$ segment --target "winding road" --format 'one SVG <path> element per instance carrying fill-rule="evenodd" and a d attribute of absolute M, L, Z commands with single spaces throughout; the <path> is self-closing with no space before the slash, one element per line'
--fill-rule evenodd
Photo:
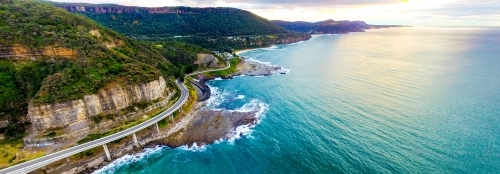
<path fill-rule="evenodd" d="M 171 107 L 165 111 L 154 117 L 144 122 L 132 127 L 122 131 L 99 139 L 82 144 L 66 149 L 35 159 L 19 164 L 0 170 L 1 174 L 11 173 L 14 174 L 18 174 L 27 173 L 46 166 L 52 163 L 69 157 L 76 154 L 105 144 L 133 134 L 134 133 L 144 129 L 158 122 L 173 113 L 181 107 L 187 101 L 189 94 L 187 89 L 184 85 L 180 80 L 175 81 L 181 92 L 181 96 L 177 102 Z"/>
<path fill-rule="evenodd" d="M 0 174 L 22 174 L 27 173 L 46 166 L 54 162 L 67 158 L 71 156 L 79 153 L 105 144 L 133 134 L 150 126 L 151 126 L 172 114 L 181 107 L 188 100 L 189 93 L 185 85 L 179 80 L 177 80 L 176 83 L 179 88 L 181 92 L 181 96 L 177 102 L 167 110 L 148 120 L 135 126 L 114 134 L 95 140 L 82 144 L 50 154 L 22 163 L 0 170 Z M 201 73 L 223 70 L 228 69 L 230 65 L 229 61 L 226 61 L 226 67 L 218 69 L 212 70 L 208 70 L 192 73 L 185 76 L 189 76 Z"/>

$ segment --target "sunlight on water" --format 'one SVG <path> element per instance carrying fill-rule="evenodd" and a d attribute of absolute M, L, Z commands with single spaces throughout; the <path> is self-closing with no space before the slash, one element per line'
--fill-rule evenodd
<path fill-rule="evenodd" d="M 343 35 L 329 35 L 315 36 L 310 41 L 245 52 L 244 56 L 282 66 L 291 70 L 289 74 L 269 77 L 239 77 L 232 80 L 220 80 L 209 83 L 224 93 L 224 99 L 214 101 L 224 108 L 233 109 L 253 100 L 264 103 L 268 109 L 262 122 L 254 128 L 250 136 L 245 136 L 232 142 L 222 142 L 208 146 L 202 151 L 163 148 L 160 153 L 136 162 L 118 167 L 113 173 L 496 173 L 500 170 L 500 58 L 497 54 L 500 50 L 500 28 L 393 28 Z"/>

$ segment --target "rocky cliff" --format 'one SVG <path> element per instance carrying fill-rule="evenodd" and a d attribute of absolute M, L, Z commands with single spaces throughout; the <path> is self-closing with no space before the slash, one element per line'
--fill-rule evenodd
<path fill-rule="evenodd" d="M 166 82 L 163 77 L 159 77 L 159 79 L 151 82 L 138 85 L 128 86 L 121 85 L 117 83 L 110 83 L 105 87 L 99 90 L 98 94 L 87 95 L 80 99 L 67 102 L 36 106 L 37 105 L 30 104 L 28 108 L 28 117 L 31 121 L 34 131 L 42 131 L 50 128 L 63 127 L 78 123 L 87 120 L 91 117 L 103 113 L 115 113 L 139 101 L 151 101 L 166 96 Z"/>
<path fill-rule="evenodd" d="M 197 60 L 194 62 L 195 64 L 210 67 L 217 67 L 219 62 L 217 58 L 214 56 L 210 54 L 198 54 L 197 56 Z"/>
<path fill-rule="evenodd" d="M 98 5 L 90 4 L 58 3 L 54 5 L 56 5 L 67 10 L 71 12 L 90 12 L 103 14 L 106 13 L 119 13 L 117 14 L 126 13 L 139 13 L 137 12 L 152 14 L 192 14 L 209 13 L 226 14 L 230 14 L 238 12 L 240 10 L 233 8 L 227 8 L 223 7 L 213 8 L 202 8 L 180 7 L 154 7 L 150 8 L 144 7 L 124 6 L 109 4 L 96 4 Z"/>
<path fill-rule="evenodd" d="M 74 59 L 77 55 L 77 51 L 70 49 L 62 47 L 54 46 L 48 46 L 40 48 L 35 48 L 24 46 L 20 44 L 16 44 L 12 46 L 2 47 L 0 47 L 0 58 L 23 59 L 29 59 L 34 60 L 38 57 L 62 57 L 70 59 Z"/>
<path fill-rule="evenodd" d="M 260 47 L 274 45 L 283 44 L 287 44 L 294 43 L 302 41 L 308 40 L 312 37 L 309 35 L 301 35 L 299 36 L 296 35 L 292 36 L 285 36 L 280 38 L 274 39 L 269 39 L 271 40 L 265 39 L 260 39 L 250 40 L 247 44 L 246 46 L 255 47 L 255 46 Z"/>

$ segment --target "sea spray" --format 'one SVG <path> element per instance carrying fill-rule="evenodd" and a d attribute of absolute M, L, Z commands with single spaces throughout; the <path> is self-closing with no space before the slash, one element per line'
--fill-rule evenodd
<path fill-rule="evenodd" d="M 135 154 L 127 154 L 115 160 L 111 163 L 98 170 L 94 171 L 93 174 L 104 174 L 102 173 L 109 174 L 116 172 L 114 171 L 116 170 L 123 166 L 143 161 L 147 158 L 153 158 L 158 156 L 161 155 L 163 148 L 167 148 L 169 147 L 161 146 L 155 146 L 157 147 L 143 149 L 143 152 Z"/>

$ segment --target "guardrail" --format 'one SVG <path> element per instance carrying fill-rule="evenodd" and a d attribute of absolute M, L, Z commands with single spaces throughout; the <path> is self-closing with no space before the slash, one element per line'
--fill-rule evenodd
<path fill-rule="evenodd" d="M 4 174 L 7 173 L 14 173 L 16 174 L 27 173 L 43 167 L 54 162 L 61 160 L 76 154 L 105 144 L 119 139 L 133 134 L 150 126 L 165 118 L 170 115 L 181 107 L 187 101 L 189 93 L 187 89 L 184 85 L 180 80 L 175 81 L 181 92 L 181 96 L 177 102 L 171 107 L 165 111 L 154 117 L 144 122 L 132 127 L 114 134 L 95 140 L 79 145 L 50 154 L 22 163 L 0 170 L 0 173 Z"/>

